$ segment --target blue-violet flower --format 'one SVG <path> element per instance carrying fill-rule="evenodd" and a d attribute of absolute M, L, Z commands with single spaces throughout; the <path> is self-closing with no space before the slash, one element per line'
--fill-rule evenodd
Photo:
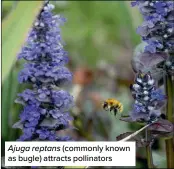
<path fill-rule="evenodd" d="M 137 0 L 132 2 L 132 6 L 133 6 L 137 5 L 139 9 L 143 16 L 144 21 L 142 25 L 138 27 L 137 32 L 141 35 L 143 40 L 148 44 L 145 48 L 146 53 L 147 52 L 153 53 L 160 52 L 165 52 L 170 53 L 174 52 L 174 2 L 172 1 L 160 1 L 148 0 L 150 1 L 142 0 Z"/>
<path fill-rule="evenodd" d="M 156 87 L 154 79 L 152 77 L 150 72 L 149 72 L 146 74 L 140 72 L 136 74 L 135 83 L 130 86 L 133 98 L 135 99 L 135 102 L 133 106 L 133 110 L 130 113 L 131 118 L 135 121 L 139 121 L 138 120 L 147 122 L 152 121 L 160 117 L 161 113 L 160 108 L 164 105 L 166 97 L 163 93 L 161 89 Z"/>
<path fill-rule="evenodd" d="M 17 140 L 24 141 L 38 140 L 63 141 L 70 140 L 70 136 L 59 136 L 57 133 L 58 130 L 66 129 L 70 127 L 69 122 L 73 118 L 69 115 L 68 111 L 73 104 L 73 98 L 68 92 L 58 88 L 63 84 L 72 80 L 72 75 L 69 71 L 64 65 L 68 62 L 67 52 L 63 48 L 61 36 L 60 31 L 60 25 L 65 22 L 65 19 L 57 15 L 53 15 L 52 11 L 55 7 L 47 2 L 44 4 L 43 8 L 37 18 L 29 35 L 26 43 L 18 57 L 20 59 L 24 58 L 27 62 L 24 66 L 23 70 L 19 74 L 19 83 L 28 83 L 32 85 L 32 89 L 25 89 L 22 93 L 18 94 L 19 98 L 15 102 L 22 104 L 24 107 L 20 115 L 20 121 L 15 124 L 13 128 L 21 128 L 23 131 L 23 135 Z"/>

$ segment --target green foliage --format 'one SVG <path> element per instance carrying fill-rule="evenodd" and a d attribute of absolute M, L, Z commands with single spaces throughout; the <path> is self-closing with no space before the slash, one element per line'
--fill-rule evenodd
<path fill-rule="evenodd" d="M 12 10 L 9 14 L 6 14 L 6 16 L 3 20 L 2 25 L 2 81 L 2 121 L 3 121 L 2 126 L 2 136 L 4 140 L 15 140 L 16 138 L 16 134 L 17 134 L 11 127 L 18 117 L 18 112 L 19 114 L 20 107 L 16 105 L 14 105 L 14 101 L 17 95 L 17 93 L 20 89 L 21 88 L 18 83 L 17 79 L 17 75 L 19 71 L 20 67 L 20 62 L 15 64 L 16 60 L 16 56 L 20 49 L 33 22 L 36 16 L 36 15 L 39 11 L 42 4 L 42 0 L 37 2 L 18 2 L 16 8 Z M 11 7 L 12 3 L 3 2 L 3 9 L 8 9 Z"/>
<path fill-rule="evenodd" d="M 2 81 L 7 77 L 10 70 L 15 61 L 17 53 L 19 52 L 22 45 L 23 44 L 27 34 L 39 10 L 42 3 L 42 1 L 32 2 L 19 1 L 17 5 L 15 10 L 8 15 L 3 21 L 2 26 L 2 42 L 3 40 L 2 49 Z"/>
<path fill-rule="evenodd" d="M 14 4 L 14 2 L 10 1 L 3 1 L 2 4 L 2 19 L 4 19 L 12 9 L 12 8 Z"/>
<path fill-rule="evenodd" d="M 74 1 L 72 2 L 68 1 L 65 7 L 62 7 L 57 1 L 57 7 L 55 12 L 63 14 L 68 20 L 66 24 L 62 28 L 63 34 L 63 38 L 67 45 L 66 48 L 67 48 L 71 58 L 73 58 L 73 62 L 86 65 L 86 66 L 94 68 L 99 60 L 104 59 L 110 61 L 117 59 L 122 50 L 129 50 L 134 48 L 140 41 L 140 39 L 135 30 L 135 26 L 132 22 L 133 18 L 131 13 L 130 6 L 128 6 L 126 2 L 116 1 L 112 1 L 108 2 L 104 1 L 101 2 L 97 1 L 87 1 L 79 2 Z M 140 15 L 137 14 L 136 17 L 140 19 Z"/>
<path fill-rule="evenodd" d="M 18 135 L 17 136 L 18 132 L 16 130 L 12 129 L 12 125 L 16 122 L 18 118 L 18 114 L 20 113 L 21 107 L 20 105 L 14 103 L 14 101 L 16 98 L 17 97 L 17 93 L 21 92 L 25 87 L 25 85 L 19 85 L 17 78 L 19 70 L 22 69 L 22 64 L 18 62 L 14 65 L 13 65 L 12 69 L 9 74 L 7 78 L 4 81 L 2 89 L 2 122 L 3 120 L 2 127 L 2 135 L 3 139 L 8 140 L 13 140 L 13 141 L 17 139 Z"/>

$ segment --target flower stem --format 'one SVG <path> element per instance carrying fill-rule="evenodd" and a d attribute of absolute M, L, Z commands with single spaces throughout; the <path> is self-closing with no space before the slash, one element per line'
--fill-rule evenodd
<path fill-rule="evenodd" d="M 146 154 L 147 158 L 148 168 L 155 168 L 154 164 L 153 163 L 152 151 L 151 147 L 151 143 L 147 145 L 146 148 Z M 147 127 L 145 131 L 146 133 L 146 139 L 147 143 L 151 138 L 150 137 L 150 134 L 151 136 L 150 131 L 149 132 Z"/>
<path fill-rule="evenodd" d="M 118 141 L 127 141 L 132 138 L 139 134 L 139 133 L 151 125 L 153 123 L 149 124 L 143 127 L 137 131 L 128 136 L 121 140 Z"/>
<path fill-rule="evenodd" d="M 174 98 L 174 82 L 172 80 L 172 76 L 167 74 L 165 78 L 166 92 L 168 100 L 167 99 L 166 114 L 166 119 L 171 122 L 173 122 L 173 118 L 174 112 L 173 108 Z M 174 140 L 172 137 L 171 139 L 165 140 L 166 148 L 167 167 L 168 168 L 174 168 Z"/>

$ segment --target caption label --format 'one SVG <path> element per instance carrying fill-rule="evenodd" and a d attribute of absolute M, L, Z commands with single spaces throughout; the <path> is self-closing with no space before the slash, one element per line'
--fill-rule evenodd
<path fill-rule="evenodd" d="M 5 166 L 135 166 L 135 142 L 5 142 Z"/>

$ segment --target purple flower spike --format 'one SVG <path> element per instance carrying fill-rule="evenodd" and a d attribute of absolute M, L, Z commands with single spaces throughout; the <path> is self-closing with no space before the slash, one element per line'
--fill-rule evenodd
<path fill-rule="evenodd" d="M 73 98 L 68 92 L 57 88 L 61 83 L 61 85 L 71 81 L 72 79 L 72 75 L 68 69 L 64 66 L 68 61 L 67 53 L 64 49 L 60 32 L 60 26 L 65 22 L 65 18 L 57 15 L 53 15 L 51 11 L 55 8 L 53 5 L 47 2 L 44 5 L 42 10 L 38 16 L 28 37 L 26 44 L 22 49 L 20 54 L 18 55 L 18 59 L 24 59 L 28 62 L 24 64 L 24 67 L 19 74 L 18 79 L 20 83 L 28 83 L 32 85 L 32 89 L 27 89 L 18 95 L 16 102 L 22 104 L 24 107 L 20 115 L 20 120 L 14 126 L 15 128 L 19 128 L 23 130 L 23 135 L 17 140 L 24 141 L 38 140 L 59 141 L 67 141 L 71 139 L 67 136 L 59 136 L 57 131 L 60 130 L 70 128 L 69 121 L 74 120 L 67 111 L 73 106 Z"/>
<path fill-rule="evenodd" d="M 148 43 L 148 47 L 146 45 L 145 52 L 157 53 L 155 52 L 167 52 L 172 53 L 174 50 L 174 22 L 174 1 L 155 1 L 151 0 L 147 1 L 143 0 L 136 0 L 131 3 L 132 6 L 138 6 L 139 9 L 142 15 L 143 15 L 144 21 L 142 25 L 138 27 L 137 32 L 137 33 L 141 35 L 143 40 Z"/>
<path fill-rule="evenodd" d="M 155 82 L 150 73 L 150 72 L 146 74 L 139 72 L 136 77 L 135 79 L 135 83 L 130 87 L 131 89 L 132 95 L 135 100 L 132 111 L 130 113 L 131 118 L 135 121 L 142 120 L 147 122 L 153 120 L 154 120 L 160 116 L 161 115 L 160 108 L 164 105 L 166 97 L 163 93 L 161 89 L 156 88 Z"/>

